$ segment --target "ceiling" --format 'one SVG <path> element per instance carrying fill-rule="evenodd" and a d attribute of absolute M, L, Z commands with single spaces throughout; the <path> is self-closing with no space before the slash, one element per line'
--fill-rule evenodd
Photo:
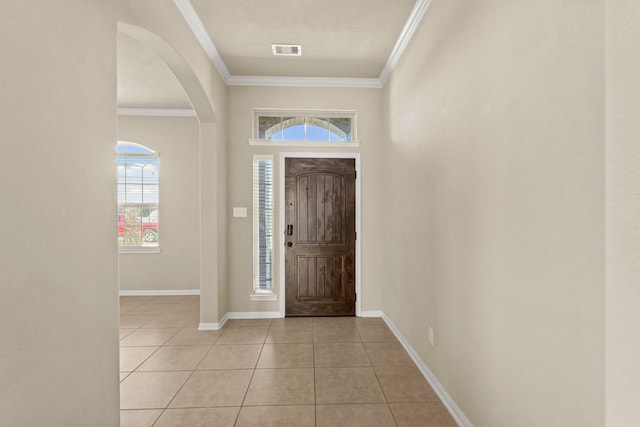
<path fill-rule="evenodd" d="M 381 87 L 392 69 L 428 7 L 430 0 L 173 0 L 177 14 L 181 14 L 228 85 L 273 85 Z M 118 106 L 128 108 L 191 109 L 190 103 L 178 81 L 168 68 L 152 50 L 121 32 L 118 37 Z M 274 57 L 271 48 L 271 43 L 302 44 L 302 57 Z"/>
<path fill-rule="evenodd" d="M 190 0 L 193 7 L 231 75 L 246 76 L 322 77 L 378 78 L 415 4 L 414 0 Z M 271 43 L 302 44 L 302 57 L 273 57 Z"/>

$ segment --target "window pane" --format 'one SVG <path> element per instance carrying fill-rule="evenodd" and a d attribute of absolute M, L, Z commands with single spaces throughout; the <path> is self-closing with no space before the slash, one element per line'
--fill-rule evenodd
<path fill-rule="evenodd" d="M 329 128 L 331 132 L 330 141 L 352 141 L 352 118 L 329 118 Z"/>
<path fill-rule="evenodd" d="M 118 182 L 117 197 L 117 201 L 119 205 L 122 204 L 126 203 L 126 185 L 123 183 Z"/>
<path fill-rule="evenodd" d="M 138 206 L 127 206 L 119 208 L 118 219 L 118 242 L 120 247 L 138 247 L 157 246 L 158 235 L 157 206 L 150 206 L 146 207 Z"/>
<path fill-rule="evenodd" d="M 159 199 L 159 186 L 156 184 L 152 184 L 148 185 L 143 183 L 142 187 L 142 195 L 141 202 L 146 204 L 149 203 L 157 204 Z"/>
<path fill-rule="evenodd" d="M 305 135 L 304 124 L 296 125 L 284 129 L 283 136 L 283 140 L 296 141 L 305 141 Z"/>
<path fill-rule="evenodd" d="M 143 200 L 143 188 L 142 184 L 134 184 L 130 182 L 126 184 L 125 197 L 125 203 L 130 204 L 141 204 Z"/>
<path fill-rule="evenodd" d="M 149 162 L 141 167 L 141 177 L 145 183 L 156 183 L 157 185 L 158 179 L 157 168 L 156 164 L 158 160 L 156 158 L 153 162 Z"/>
<path fill-rule="evenodd" d="M 307 130 L 307 141 L 329 141 L 329 137 L 328 122 L 327 118 L 308 117 L 306 120 Z"/>
<path fill-rule="evenodd" d="M 117 153 L 128 154 L 134 153 L 145 154 L 154 154 L 154 151 L 142 145 L 133 142 L 125 141 L 118 141 L 117 148 Z"/>
<path fill-rule="evenodd" d="M 143 174 L 142 173 L 142 165 L 134 160 L 136 159 L 129 158 L 127 161 L 125 175 L 126 173 L 126 181 L 129 183 L 142 183 Z"/>
<path fill-rule="evenodd" d="M 280 140 L 282 137 L 282 132 L 281 134 L 282 126 L 281 127 L 282 117 L 270 116 L 259 116 L 259 139 L 276 140 Z"/>
<path fill-rule="evenodd" d="M 258 138 L 263 140 L 280 141 L 298 141 L 331 142 L 347 142 L 352 141 L 354 117 L 349 116 L 325 117 L 313 115 L 305 116 L 294 116 L 294 115 L 279 117 L 275 115 L 269 115 L 265 116 L 258 116 L 259 129 L 258 130 Z"/>
<path fill-rule="evenodd" d="M 118 156 L 117 167 L 118 235 L 118 246 L 123 247 L 139 247 L 158 246 L 158 214 L 159 192 L 158 159 L 157 155 L 144 147 L 134 143 L 127 143 L 134 147 L 143 147 L 149 154 L 138 154 L 142 149 L 129 153 L 123 153 Z"/>
<path fill-rule="evenodd" d="M 124 207 L 122 218 L 118 220 L 123 222 L 123 246 L 141 246 L 142 243 L 141 238 L 141 221 L 140 217 L 141 207 Z"/>
<path fill-rule="evenodd" d="M 301 141 L 305 140 L 304 117 L 283 117 L 283 123 L 282 121 L 283 131 L 283 139 L 291 141 Z"/>

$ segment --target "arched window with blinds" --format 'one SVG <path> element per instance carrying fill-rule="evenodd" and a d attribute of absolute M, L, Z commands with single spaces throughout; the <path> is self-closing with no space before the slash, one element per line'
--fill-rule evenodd
<path fill-rule="evenodd" d="M 119 250 L 146 250 L 159 247 L 159 161 L 158 154 L 147 147 L 133 142 L 119 141 L 117 145 L 117 164 L 118 244 Z"/>

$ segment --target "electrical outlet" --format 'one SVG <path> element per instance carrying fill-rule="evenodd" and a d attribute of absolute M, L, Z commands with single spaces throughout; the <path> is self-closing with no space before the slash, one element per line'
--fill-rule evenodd
<path fill-rule="evenodd" d="M 431 345 L 434 346 L 434 332 L 432 327 L 430 325 L 428 328 L 428 340 Z"/>

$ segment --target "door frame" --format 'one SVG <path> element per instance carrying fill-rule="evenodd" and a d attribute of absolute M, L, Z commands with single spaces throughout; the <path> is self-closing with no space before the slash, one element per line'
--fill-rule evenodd
<path fill-rule="evenodd" d="M 328 158 L 351 159 L 355 159 L 355 168 L 357 175 L 355 182 L 355 188 L 356 208 L 355 217 L 357 238 L 355 242 L 355 291 L 357 296 L 355 311 L 357 317 L 361 317 L 361 243 L 362 239 L 361 226 L 361 166 L 360 153 L 324 152 L 279 152 L 278 178 L 279 182 L 278 201 L 278 228 L 276 232 L 277 236 L 274 242 L 279 247 L 278 254 L 278 271 L 279 295 L 280 299 L 279 306 L 280 317 L 285 317 L 285 300 L 286 296 L 285 289 L 285 261 L 284 238 L 283 231 L 285 227 L 285 159 L 290 158 Z"/>

